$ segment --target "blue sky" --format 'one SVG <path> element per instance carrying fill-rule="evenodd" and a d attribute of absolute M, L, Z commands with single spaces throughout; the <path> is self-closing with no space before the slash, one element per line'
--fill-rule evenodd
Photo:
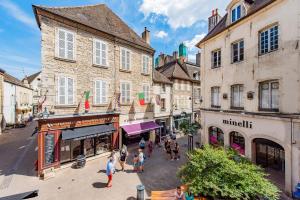
<path fill-rule="evenodd" d="M 12 75 L 20 79 L 27 75 L 33 74 L 41 69 L 40 52 L 40 33 L 34 17 L 31 4 L 53 6 L 75 6 L 102 3 L 106 4 L 132 28 L 140 35 L 146 25 L 151 32 L 151 45 L 156 51 L 156 56 L 161 52 L 171 54 L 174 50 L 178 50 L 179 43 L 184 42 L 189 48 L 189 59 L 193 60 L 198 50 L 193 46 L 207 33 L 207 18 L 211 13 L 211 9 L 219 8 L 221 15 L 225 13 L 225 9 L 230 0 L 0 0 L 0 67 Z"/>

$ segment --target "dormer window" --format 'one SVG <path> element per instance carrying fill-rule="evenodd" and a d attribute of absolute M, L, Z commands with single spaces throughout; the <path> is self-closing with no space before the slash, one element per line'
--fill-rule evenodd
<path fill-rule="evenodd" d="M 239 5 L 234 6 L 231 11 L 231 22 L 233 23 L 240 19 L 242 16 L 242 5 L 238 4 Z"/>

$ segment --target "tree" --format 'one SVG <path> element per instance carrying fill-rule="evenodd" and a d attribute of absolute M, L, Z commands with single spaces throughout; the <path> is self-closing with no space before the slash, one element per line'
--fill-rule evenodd
<path fill-rule="evenodd" d="M 179 127 L 181 131 L 182 130 L 185 135 L 186 135 L 190 134 L 194 136 L 195 135 L 198 133 L 198 129 L 200 128 L 200 124 L 196 122 L 195 122 L 191 124 L 190 124 L 188 120 L 184 120 L 180 123 Z"/>
<path fill-rule="evenodd" d="M 279 199 L 279 192 L 278 188 L 266 179 L 266 175 L 261 168 L 253 164 L 245 158 L 240 157 L 238 160 L 237 155 L 234 151 L 221 148 L 214 148 L 206 144 L 202 149 L 196 149 L 188 154 L 188 162 L 179 170 L 178 175 L 183 183 L 187 185 L 192 193 L 203 195 L 207 197 L 223 199 L 258 199 L 258 197 L 263 197 L 271 200 L 275 200 Z"/>

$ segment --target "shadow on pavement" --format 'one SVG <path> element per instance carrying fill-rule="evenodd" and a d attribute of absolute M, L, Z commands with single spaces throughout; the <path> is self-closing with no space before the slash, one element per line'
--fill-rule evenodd
<path fill-rule="evenodd" d="M 105 188 L 107 184 L 108 183 L 96 182 L 92 184 L 94 188 Z"/>
<path fill-rule="evenodd" d="M 136 200 L 136 198 L 134 197 L 129 197 L 125 200 Z"/>

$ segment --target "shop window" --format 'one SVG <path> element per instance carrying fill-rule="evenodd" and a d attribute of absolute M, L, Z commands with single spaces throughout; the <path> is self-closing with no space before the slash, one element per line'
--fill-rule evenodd
<path fill-rule="evenodd" d="M 109 135 L 103 135 L 95 138 L 96 152 L 97 155 L 107 152 L 111 150 L 111 137 L 113 136 Z"/>
<path fill-rule="evenodd" d="M 260 110 L 264 110 L 277 111 L 279 110 L 279 82 L 277 81 L 266 81 L 268 82 L 264 82 L 260 83 L 259 87 L 260 93 L 259 106 Z"/>
<path fill-rule="evenodd" d="M 95 148 L 94 138 L 88 138 L 84 140 L 84 154 L 86 157 L 90 157 L 95 155 L 94 146 Z"/>
<path fill-rule="evenodd" d="M 211 107 L 218 108 L 220 108 L 220 87 L 212 87 L 211 90 Z"/>
<path fill-rule="evenodd" d="M 231 108 L 234 109 L 243 109 L 243 85 L 235 85 L 231 86 Z"/>
<path fill-rule="evenodd" d="M 60 149 L 61 149 L 60 152 L 60 162 L 63 163 L 71 161 L 71 140 L 61 140 Z"/>
<path fill-rule="evenodd" d="M 230 135 L 230 143 L 231 147 L 241 154 L 241 155 L 245 155 L 245 140 L 244 138 L 240 133 L 236 132 L 231 132 Z"/>
<path fill-rule="evenodd" d="M 224 144 L 224 134 L 222 130 L 216 127 L 210 127 L 209 130 L 209 142 L 211 145 L 218 146 L 223 146 Z"/>
<path fill-rule="evenodd" d="M 244 40 L 241 40 L 237 42 L 231 44 L 232 58 L 232 62 L 234 63 L 239 62 L 244 60 Z"/>

